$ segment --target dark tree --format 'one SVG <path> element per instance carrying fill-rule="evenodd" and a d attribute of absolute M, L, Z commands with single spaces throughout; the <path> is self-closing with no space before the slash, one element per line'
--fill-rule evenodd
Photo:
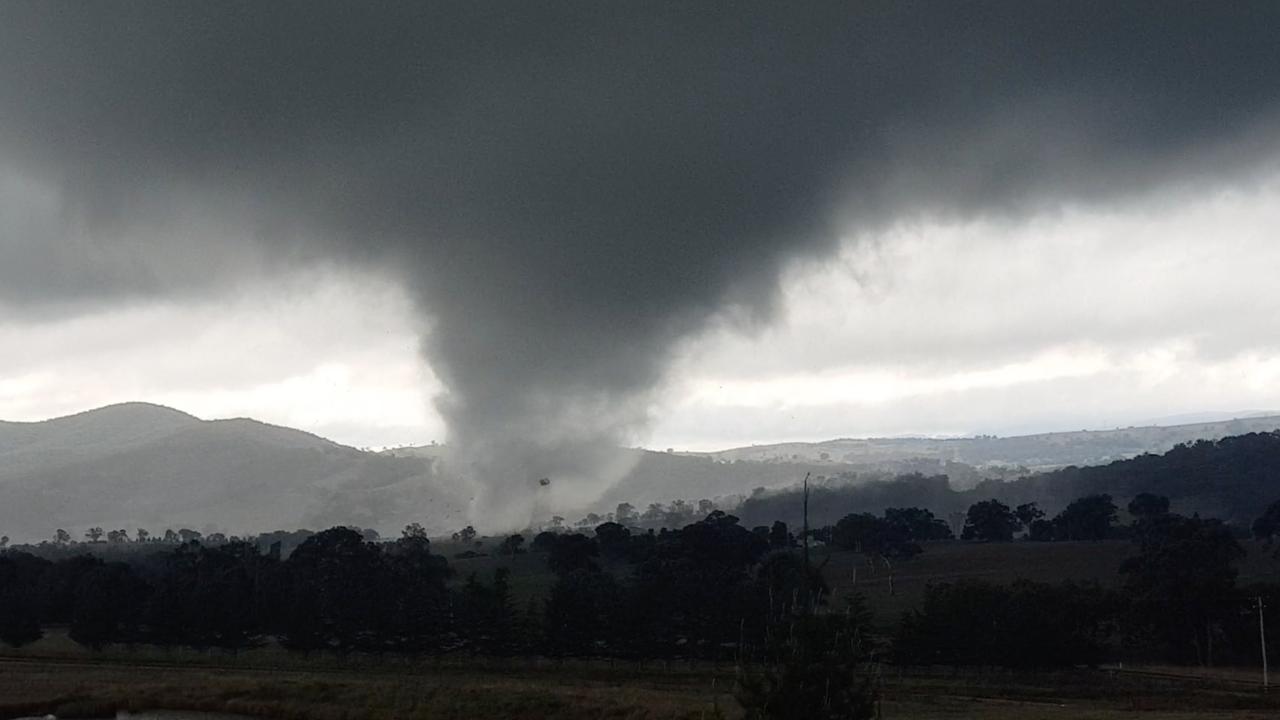
<path fill-rule="evenodd" d="M 1280 533 L 1280 500 L 1269 505 L 1262 514 L 1252 524 L 1251 529 L 1254 537 L 1270 544 L 1277 533 Z"/>
<path fill-rule="evenodd" d="M 1142 493 L 1134 497 L 1127 507 L 1128 511 L 1133 518 L 1130 528 L 1132 536 L 1139 539 L 1144 535 L 1160 527 L 1169 514 L 1170 503 L 1167 497 L 1159 496 L 1149 493 Z"/>
<path fill-rule="evenodd" d="M 212 547 L 204 547 L 195 543 L 185 544 L 161 557 L 162 566 L 146 609 L 146 623 L 150 631 L 150 639 L 162 643 L 241 649 L 257 644 L 268 618 L 267 600 L 265 590 L 267 579 L 275 571 L 275 562 L 262 556 L 254 545 L 239 542 Z"/>
<path fill-rule="evenodd" d="M 557 533 L 550 531 L 542 531 L 537 534 L 530 546 L 532 551 L 537 552 L 548 552 L 555 544 L 559 537 Z"/>
<path fill-rule="evenodd" d="M 1100 541 L 1109 536 L 1117 514 L 1117 509 L 1110 495 L 1100 494 L 1079 498 L 1068 505 L 1053 521 L 1055 528 L 1055 538 L 1061 540 L 1083 540 Z"/>
<path fill-rule="evenodd" d="M 683 500 L 677 499 L 670 503 L 665 514 L 662 519 L 662 523 L 665 527 L 672 528 L 678 528 L 694 521 L 697 516 L 697 511 L 691 506 Z"/>
<path fill-rule="evenodd" d="M 15 648 L 29 644 L 44 637 L 37 611 L 30 597 L 14 589 L 6 588 L 0 591 L 0 642 Z"/>
<path fill-rule="evenodd" d="M 103 560 L 87 555 L 77 555 L 57 562 L 41 575 L 38 582 L 37 593 L 42 611 L 42 617 L 46 622 L 62 624 L 71 622 L 77 603 L 77 592 L 83 578 L 92 571 L 103 565 Z"/>
<path fill-rule="evenodd" d="M 69 637 L 76 642 L 97 650 L 109 643 L 118 642 L 130 642 L 138 637 L 137 628 L 149 589 L 125 563 L 107 563 L 95 567 L 83 575 L 75 590 L 75 604 L 72 614 Z"/>
<path fill-rule="evenodd" d="M 1032 541 L 1043 542 L 1051 541 L 1055 539 L 1055 527 L 1053 522 L 1042 518 L 1039 518 L 1032 521 L 1028 529 L 1027 538 Z"/>
<path fill-rule="evenodd" d="M 909 664 L 973 665 L 1030 668 L 1097 664 L 1102 658 L 1114 608 L 1109 595 L 1098 586 L 1069 583 L 1058 585 L 1019 581 L 1007 586 L 974 580 L 966 580 L 954 583 L 929 584 L 920 608 L 905 612 L 894 639 L 893 648 L 897 661 Z"/>
<path fill-rule="evenodd" d="M 621 638 L 624 631 L 635 632 L 622 621 L 627 604 L 625 595 L 611 574 L 579 567 L 559 574 L 546 602 L 544 616 L 544 632 L 546 649 L 553 654 L 586 656 L 618 653 L 622 648 Z"/>
<path fill-rule="evenodd" d="M 1014 510 L 1014 514 L 1023 527 L 1030 531 L 1034 522 L 1044 517 L 1046 513 L 1034 502 L 1029 502 L 1017 506 Z"/>
<path fill-rule="evenodd" d="M 103 528 L 99 527 L 92 527 L 84 534 L 87 540 L 94 543 L 99 542 L 102 538 L 104 534 Z"/>
<path fill-rule="evenodd" d="M 641 522 L 648 526 L 655 527 L 660 524 L 666 513 L 665 507 L 660 503 L 650 503 L 644 512 L 640 516 Z"/>
<path fill-rule="evenodd" d="M 760 564 L 757 573 L 758 593 L 765 601 L 769 622 L 780 623 L 803 614 L 805 610 L 799 606 L 805 598 L 816 598 L 819 602 L 828 595 L 830 590 L 821 572 L 811 565 L 806 566 L 800 554 L 783 550 L 770 552 Z"/>
<path fill-rule="evenodd" d="M 686 526 L 679 531 L 662 533 L 634 572 L 634 594 L 642 599 L 631 634 L 645 639 L 648 655 L 680 653 L 706 657 L 727 656 L 747 632 L 758 634 L 761 626 L 749 628 L 744 624 L 747 618 L 758 617 L 754 569 L 769 548 L 766 540 L 738 524 L 738 518 L 716 510 L 703 520 Z"/>
<path fill-rule="evenodd" d="M 623 559 L 629 556 L 631 533 L 628 528 L 621 524 L 614 522 L 606 522 L 595 527 L 595 538 L 601 554 L 605 557 L 611 559 Z"/>
<path fill-rule="evenodd" d="M 392 644 L 401 649 L 416 651 L 441 649 L 447 644 L 450 630 L 450 598 L 446 583 L 453 573 L 446 559 L 431 552 L 431 544 L 424 533 L 407 532 L 398 540 L 385 546 L 386 582 L 391 592 L 381 599 L 392 618 L 388 623 L 389 632 L 394 638 Z"/>
<path fill-rule="evenodd" d="M 770 547 L 774 549 L 781 549 L 790 547 L 794 544 L 794 540 L 789 532 L 787 524 L 779 520 L 774 522 L 769 530 L 768 537 Z"/>
<path fill-rule="evenodd" d="M 624 502 L 618 504 L 615 511 L 614 516 L 615 521 L 624 526 L 629 526 L 635 524 L 639 518 L 636 513 L 633 505 Z"/>
<path fill-rule="evenodd" d="M 854 596 L 843 614 L 819 614 L 818 609 L 827 589 L 820 572 L 810 565 L 807 543 L 801 556 L 777 550 L 762 563 L 759 579 L 768 592 L 769 605 L 763 628 L 763 666 L 759 673 L 740 663 L 737 697 L 749 720 L 861 719 L 877 716 L 876 691 L 869 675 L 859 674 L 860 666 L 867 662 L 870 615 L 864 609 L 861 596 Z M 808 527 L 808 479 L 806 475 L 801 521 Z M 740 641 L 746 641 L 746 632 L 740 631 Z M 739 648 L 740 657 L 750 654 Z"/>
<path fill-rule="evenodd" d="M 1213 661 L 1210 649 L 1228 617 L 1235 613 L 1235 564 L 1245 553 L 1226 526 L 1219 521 L 1170 514 L 1160 518 L 1134 540 L 1139 544 L 1139 554 L 1126 560 L 1121 567 L 1131 611 L 1128 627 L 1131 645 L 1141 650 L 1154 651 L 1164 658 L 1176 661 L 1209 664 Z"/>
<path fill-rule="evenodd" d="M 549 568 L 558 575 L 564 575 L 577 570 L 592 571 L 598 570 L 598 566 L 595 560 L 599 553 L 598 545 L 591 539 L 582 534 L 570 534 L 557 537 L 548 554 L 547 561 Z"/>
<path fill-rule="evenodd" d="M 774 632 L 769 635 L 768 657 L 761 672 L 756 673 L 744 668 L 736 696 L 745 711 L 746 720 L 861 720 L 876 717 L 876 690 L 869 676 L 859 671 L 869 657 L 867 616 L 863 611 L 801 616 L 786 624 L 787 632 Z"/>
<path fill-rule="evenodd" d="M 514 534 L 505 538 L 499 545 L 497 549 L 497 554 L 509 556 L 518 554 L 524 552 L 522 548 L 524 541 L 524 537 L 519 534 Z"/>
<path fill-rule="evenodd" d="M 954 537 L 946 522 L 938 518 L 929 510 L 917 507 L 909 507 L 901 508 L 892 507 L 884 509 L 884 521 L 899 534 L 904 536 L 908 540 L 916 542 L 923 542 L 941 540 L 948 540 Z"/>
<path fill-rule="evenodd" d="M 494 574 L 493 582 L 485 586 L 473 573 L 464 584 L 458 606 L 459 629 L 465 642 L 472 651 L 494 655 L 507 655 L 520 650 L 518 620 L 509 585 L 509 569 L 499 567 Z"/>
<path fill-rule="evenodd" d="M 905 509 L 886 509 L 886 518 L 879 518 L 868 513 L 855 513 L 843 517 L 830 532 L 831 543 L 841 548 L 884 557 L 911 557 L 920 553 L 922 549 L 914 540 L 913 532 L 918 532 L 930 539 L 939 537 L 942 531 L 934 523 L 931 513 L 913 508 Z"/>
<path fill-rule="evenodd" d="M 366 541 L 358 531 L 343 527 L 335 527 L 312 536 L 300 545 L 284 564 L 287 597 L 283 600 L 291 610 L 285 615 L 284 638 L 286 645 L 306 650 L 327 648 L 346 651 L 375 645 L 387 606 L 386 599 L 390 590 L 387 586 L 388 576 L 379 547 Z"/>
<path fill-rule="evenodd" d="M 51 564 L 47 561 L 26 553 L 8 553 L 0 556 L 0 641 L 12 647 L 20 647 L 40 639 L 43 635 L 40 620 L 37 585 L 39 579 Z"/>
<path fill-rule="evenodd" d="M 883 520 L 869 513 L 852 513 L 840 519 L 833 528 L 831 534 L 831 542 L 839 548 L 861 552 L 878 552 L 882 542 L 882 536 L 885 529 L 885 524 Z"/>
<path fill-rule="evenodd" d="M 1144 492 L 1137 495 L 1131 500 L 1127 507 L 1127 511 L 1138 521 L 1168 514 L 1170 507 L 1170 500 L 1166 497 Z"/>
<path fill-rule="evenodd" d="M 1003 542 L 1012 540 L 1014 534 L 1020 527 L 1018 519 L 1007 505 L 995 499 L 974 503 L 968 511 L 961 539 L 995 542 Z"/>

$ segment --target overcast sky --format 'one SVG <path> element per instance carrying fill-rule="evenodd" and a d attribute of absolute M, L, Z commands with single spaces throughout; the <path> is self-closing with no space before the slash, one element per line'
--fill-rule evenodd
<path fill-rule="evenodd" d="M 634 441 L 648 446 L 708 449 L 761 442 L 863 435 L 1012 433 L 1111 427 L 1199 412 L 1280 410 L 1280 237 L 1280 175 L 1212 192 L 1157 194 L 1130 208 L 1105 212 L 1074 208 L 1020 222 L 912 223 L 863 241 L 848 240 L 836 258 L 794 265 L 786 274 L 783 309 L 774 321 L 754 329 L 728 323 L 690 340 L 652 408 L 653 427 Z M 445 427 L 429 402 L 441 385 L 418 354 L 416 317 L 396 285 L 377 276 L 328 269 L 197 301 L 140 302 L 56 320 L 23 321 L 9 315 L 0 327 L 0 418 L 33 421 L 120 401 L 146 400 L 176 407 L 206 418 L 241 416 L 297 427 L 360 447 L 444 441 Z"/>
<path fill-rule="evenodd" d="M 625 473 L 618 444 L 703 448 L 787 439 L 1105 427 L 1186 412 L 1276 410 L 1276 242 L 1280 146 L 1280 3 L 991 0 L 983 2 L 555 2 L 46 2 L 0 3 L 0 418 L 37 419 L 133 398 L 161 402 L 207 417 L 249 415 L 372 447 L 447 439 L 455 472 L 476 487 L 476 507 L 504 511 L 498 525 L 528 523 L 536 479 L 553 476 L 566 498 L 595 494 Z"/>

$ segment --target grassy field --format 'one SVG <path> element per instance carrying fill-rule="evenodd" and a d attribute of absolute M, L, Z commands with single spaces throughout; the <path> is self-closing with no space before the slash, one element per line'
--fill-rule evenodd
<path fill-rule="evenodd" d="M 1122 581 L 1118 571 L 1122 561 L 1135 551 L 1132 542 L 1119 540 L 1101 542 L 1005 543 L 950 542 L 927 544 L 924 553 L 911 560 L 896 562 L 891 574 L 882 561 L 851 552 L 814 549 L 813 562 L 820 567 L 837 598 L 856 592 L 863 594 L 881 626 L 895 623 L 902 611 L 917 606 L 928 583 L 974 578 L 1003 583 L 1020 578 L 1053 583 L 1064 580 L 1094 581 L 1107 586 Z M 520 607 L 545 598 L 555 580 L 546 567 L 544 554 L 529 553 L 515 556 L 495 556 L 450 560 L 460 580 L 472 573 L 488 579 L 499 566 L 510 568 L 512 588 Z M 1280 561 L 1258 542 L 1241 541 L 1248 554 L 1240 566 L 1240 584 L 1264 581 L 1280 582 Z"/>
<path fill-rule="evenodd" d="M 679 674 L 622 676 L 588 668 L 468 669 L 446 666 L 431 669 L 398 667 L 325 670 L 284 667 L 270 670 L 113 662 L 0 661 L 0 717 L 50 713 L 63 717 L 112 717 L 117 710 L 172 709 L 215 711 L 292 720 L 490 719 L 665 718 L 696 718 L 714 716 L 716 704 L 733 705 L 730 695 L 714 690 L 707 678 Z"/>
<path fill-rule="evenodd" d="M 105 717 L 120 709 L 168 708 L 219 711 L 290 720 L 468 719 L 473 720 L 697 719 L 742 717 L 732 693 L 736 669 L 728 665 L 565 661 L 538 659 L 417 658 L 367 655 L 296 655 L 271 645 L 238 654 L 148 647 L 113 647 L 94 654 L 67 639 L 64 630 L 54 628 L 39 643 L 0 656 L 0 718 L 53 712 L 63 717 Z M 950 669 L 904 669 L 880 668 L 883 718 L 1076 718 L 1103 720 L 1138 715 L 1146 720 L 1260 719 L 1280 717 L 1280 693 L 1263 695 L 1254 668 L 1197 671 L 1184 668 L 1155 668 L 1034 674 Z M 936 544 L 919 557 L 894 566 L 891 594 L 888 570 L 854 553 L 816 551 L 814 557 L 838 595 L 862 592 L 884 626 L 919 601 L 926 583 L 972 577 L 1001 582 L 1022 578 L 1045 581 L 1070 579 L 1117 583 L 1119 565 L 1132 550 L 1128 542 L 1096 543 Z M 513 557 L 484 557 L 454 561 L 460 582 L 472 572 L 488 578 L 497 567 L 510 567 L 514 592 L 522 605 L 544 598 L 553 581 L 542 555 L 526 554 Z M 1245 543 L 1250 556 L 1241 564 L 1241 583 L 1280 579 L 1280 563 L 1259 545 Z"/>
<path fill-rule="evenodd" d="M 74 661 L 0 659 L 0 717 L 53 713 L 61 717 L 112 717 L 117 710 L 173 709 L 238 713 L 266 719 L 299 720 L 594 720 L 602 718 L 629 720 L 740 718 L 743 714 L 732 697 L 734 671 L 732 667 L 636 665 L 584 661 L 564 663 L 531 660 L 410 664 L 386 661 L 346 668 L 310 666 L 310 660 L 296 659 L 271 669 L 132 661 L 117 659 Z M 1138 715 L 1147 720 L 1257 719 L 1280 717 L 1280 694 L 1264 695 L 1258 688 L 1223 680 L 1163 677 L 1093 671 L 1036 674 L 987 671 L 884 670 L 880 676 L 882 717 L 912 720 L 931 718 L 1023 719 L 1088 718 L 1102 720 Z"/>
<path fill-rule="evenodd" d="M 1094 581 L 1105 586 L 1116 585 L 1123 581 L 1119 571 L 1121 563 L 1136 551 L 1131 541 L 1116 540 L 1103 542 L 1003 543 L 973 543 L 951 542 L 926 545 L 924 553 L 910 560 L 896 563 L 891 574 L 881 561 L 873 562 L 863 556 L 850 552 L 821 553 L 815 555 L 814 564 L 824 565 L 823 572 L 837 597 L 855 592 L 863 594 L 880 625 L 894 622 L 904 610 L 917 606 L 928 583 L 973 578 L 1004 584 L 1020 578 L 1043 582 L 1057 582 L 1065 580 Z M 1240 565 L 1238 582 L 1242 584 L 1267 581 L 1280 582 L 1280 561 L 1259 543 L 1250 540 L 1241 542 L 1248 554 Z"/>

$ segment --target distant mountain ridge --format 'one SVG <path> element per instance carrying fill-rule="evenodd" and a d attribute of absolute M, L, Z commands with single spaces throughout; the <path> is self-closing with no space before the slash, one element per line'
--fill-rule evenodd
<path fill-rule="evenodd" d="M 385 527 L 416 520 L 442 531 L 461 522 L 467 499 L 442 483 L 431 461 L 363 452 L 302 431 L 243 418 L 206 421 L 171 408 L 145 403 L 127 403 L 40 422 L 0 422 L 0 533 L 23 539 L 50 536 L 57 527 L 78 531 L 90 525 L 114 528 L 161 530 L 181 526 L 237 532 L 344 524 Z"/>
<path fill-rule="evenodd" d="M 18 540 L 47 538 L 60 526 L 78 534 L 90 526 L 158 531 L 186 526 L 202 531 L 247 532 L 349 524 L 389 531 L 419 521 L 434 532 L 449 533 L 468 523 L 469 491 L 441 476 L 444 445 L 367 452 L 302 431 L 248 419 L 203 420 L 172 408 L 146 403 L 125 403 L 40 422 L 0 422 L 0 532 Z M 962 488 L 988 477 L 1011 478 L 1023 473 L 1075 465 L 1101 464 L 1147 453 L 1164 453 L 1179 443 L 1280 429 L 1280 414 L 1185 425 L 1055 433 L 1013 437 L 845 439 L 748 447 L 709 453 L 655 452 L 637 449 L 621 450 L 638 455 L 633 472 L 595 498 L 584 498 L 582 507 L 559 509 L 560 514 L 612 511 L 620 502 L 643 508 L 647 503 L 749 495 L 756 487 L 780 487 L 797 482 L 807 473 L 860 483 L 904 473 L 947 474 Z"/>
<path fill-rule="evenodd" d="M 983 436 L 956 438 L 845 438 L 813 443 L 801 442 L 743 447 L 708 453 L 688 453 L 722 461 L 795 462 L 825 461 L 838 463 L 873 464 L 912 458 L 927 458 L 968 464 L 979 468 L 996 465 L 1025 467 L 1029 470 L 1045 470 L 1069 465 L 1096 464 L 1134 457 L 1147 452 L 1164 452 L 1179 444 L 1202 439 L 1214 440 L 1229 436 L 1280 429 L 1280 414 L 1265 415 L 1249 413 L 1241 417 L 1173 425 L 1152 425 L 1102 430 L 1067 431 L 1003 437 Z"/>
<path fill-rule="evenodd" d="M 6 472 L 54 464 L 70 464 L 102 454 L 151 442 L 202 422 L 198 418 L 174 409 L 147 403 L 124 403 L 48 420 L 33 422 L 0 422 L 0 467 Z"/>
<path fill-rule="evenodd" d="M 1225 520 L 1245 532 L 1269 504 L 1280 501 L 1280 431 L 1266 431 L 1180 444 L 1165 453 L 1149 453 L 1100 465 L 1066 467 L 1037 473 L 1010 481 L 989 480 L 967 489 L 957 489 L 940 476 L 909 475 L 889 481 L 858 484 L 820 483 L 811 486 L 810 520 L 820 525 L 833 524 L 850 511 L 878 513 L 889 507 L 923 507 L 958 524 L 974 502 L 996 499 L 1011 507 L 1034 502 L 1051 517 L 1079 498 L 1097 494 L 1110 494 L 1125 519 L 1127 503 L 1139 493 L 1152 493 L 1169 498 L 1173 512 Z M 754 494 L 733 509 L 748 526 L 768 523 L 779 518 L 792 524 L 800 520 L 801 488 L 797 483 L 787 488 Z"/>
<path fill-rule="evenodd" d="M 984 436 L 961 438 L 864 438 L 751 446 L 711 452 L 660 452 L 638 449 L 625 450 L 638 456 L 633 470 L 585 509 L 604 514 L 622 502 L 637 506 L 680 499 L 723 499 L 750 494 L 754 489 L 784 487 L 799 481 L 806 473 L 858 482 L 880 480 L 900 474 L 948 475 L 958 489 L 968 488 L 986 478 L 1014 479 L 1018 476 L 1075 465 L 1097 465 L 1131 458 L 1147 453 L 1164 453 L 1183 443 L 1280 429 L 1280 414 L 1244 417 L 1178 425 L 1056 432 L 1006 437 Z M 423 446 L 384 451 L 398 456 L 437 457 L 446 451 L 443 446 Z"/>
<path fill-rule="evenodd" d="M 307 432 L 245 418 L 205 420 L 166 406 L 140 402 L 131 402 L 112 405 L 72 415 L 36 422 L 0 422 L 0 472 L 10 472 L 26 463 L 48 468 L 52 465 L 74 463 L 159 441 L 186 432 L 205 432 L 235 435 L 242 434 L 255 436 L 257 440 L 284 447 L 337 448 L 337 443 Z"/>

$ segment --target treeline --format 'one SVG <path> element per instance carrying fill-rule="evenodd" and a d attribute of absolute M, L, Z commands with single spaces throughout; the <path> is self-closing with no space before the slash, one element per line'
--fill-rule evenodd
<path fill-rule="evenodd" d="M 38 640 L 47 625 L 68 625 L 71 639 L 93 649 L 115 642 L 242 649 L 273 641 L 299 651 L 514 654 L 644 659 L 678 657 L 770 662 L 797 655 L 797 638 L 814 631 L 805 649 L 842 664 L 877 656 L 906 664 L 965 664 L 1031 668 L 1095 664 L 1117 658 L 1187 663 L 1250 662 L 1257 653 L 1255 606 L 1280 608 L 1280 586 L 1236 586 L 1236 565 L 1245 552 L 1223 522 L 1171 513 L 1167 498 L 1146 494 L 1129 503 L 1133 522 L 1124 529 L 1138 552 L 1121 566 L 1122 581 L 1114 589 L 1088 583 L 989 583 L 972 580 L 929 585 L 922 605 L 903 614 L 885 636 L 877 635 L 859 596 L 835 603 L 820 570 L 806 561 L 798 539 L 781 520 L 749 531 L 733 516 L 717 511 L 678 530 L 634 531 L 617 523 L 603 523 L 590 534 L 541 532 L 527 550 L 540 555 L 555 580 L 544 602 L 518 607 L 506 569 L 452 583 L 454 570 L 415 524 L 393 542 L 372 541 L 353 529 L 338 527 L 310 536 L 287 558 L 242 540 L 210 547 L 194 541 L 122 562 L 81 555 L 52 561 L 12 549 L 0 555 L 0 641 L 17 646 Z M 898 507 L 881 515 L 849 514 L 833 525 L 811 531 L 812 540 L 867 553 L 910 558 L 922 543 L 950 538 L 952 532 L 927 509 Z M 1080 498 L 1050 520 L 1028 505 L 1012 509 L 993 499 L 972 505 L 962 535 L 981 541 L 1008 540 L 1012 528 L 1052 527 L 1052 533 L 1097 539 L 1112 533 L 1116 508 L 1106 495 Z M 1280 532 L 1279 501 L 1254 521 L 1255 530 L 1267 541 Z M 511 554 L 523 552 L 523 537 L 513 535 L 499 545 Z M 842 638 L 840 648 L 821 644 L 818 637 Z"/>
<path fill-rule="evenodd" d="M 922 606 L 905 613 L 892 634 L 891 657 L 904 664 L 991 665 L 1015 668 L 1094 665 L 1111 658 L 1200 664 L 1257 662 L 1259 651 L 1257 610 L 1280 608 L 1280 585 L 1263 583 L 1238 588 L 1236 564 L 1246 555 L 1232 529 L 1220 520 L 1173 514 L 1167 497 L 1141 492 L 1126 506 L 1132 523 L 1116 525 L 1118 509 L 1109 495 L 1091 495 L 1074 500 L 1051 520 L 1032 502 L 1012 508 L 995 499 L 976 502 L 968 509 L 961 538 L 981 542 L 1008 542 L 1020 531 L 1027 541 L 1131 539 L 1138 552 L 1121 565 L 1119 587 L 1107 589 L 1095 583 L 1044 584 L 1021 580 L 1004 586 L 972 579 L 928 585 Z M 911 557 L 921 551 L 918 542 L 951 539 L 951 531 L 928 511 L 917 508 L 890 508 L 880 517 L 866 513 L 848 514 L 833 526 L 814 533 L 839 547 L 889 558 Z M 1274 502 L 1252 524 L 1253 534 L 1268 547 L 1280 533 L 1280 502 Z M 1269 640 L 1269 653 L 1280 651 L 1280 642 Z"/>
<path fill-rule="evenodd" d="M 1118 524 L 1119 509 L 1109 494 L 1092 495 L 1076 499 L 1051 519 L 1033 502 L 1011 507 L 996 499 L 981 500 L 971 505 L 963 517 L 960 540 L 986 542 L 1008 542 L 1017 539 L 1039 542 L 1062 541 L 1095 541 L 1141 537 L 1152 518 L 1171 517 L 1169 498 L 1141 492 L 1126 506 L 1127 513 L 1134 520 L 1129 524 Z M 850 513 L 832 525 L 810 531 L 814 539 L 843 549 L 887 557 L 911 557 L 924 551 L 920 543 L 955 540 L 956 536 L 948 524 L 926 509 L 916 507 L 896 508 L 890 507 L 880 517 L 870 513 Z M 1254 536 L 1268 541 L 1280 531 L 1280 503 L 1276 503 L 1251 525 Z M 763 526 L 754 529 L 762 534 L 775 533 L 779 527 L 786 529 L 786 524 L 775 520 L 773 531 Z M 1224 532 L 1238 536 L 1241 529 L 1222 525 Z"/>
<path fill-rule="evenodd" d="M 689 657 L 729 659 L 767 654 L 771 629 L 798 613 L 798 603 L 825 604 L 829 595 L 819 573 L 805 570 L 798 552 L 774 551 L 768 539 L 742 528 L 734 517 L 716 513 L 679 530 L 633 535 L 622 525 L 601 525 L 593 536 L 546 533 L 534 539 L 532 550 L 543 555 L 556 580 L 544 604 L 517 607 L 506 570 L 452 584 L 453 569 L 418 528 L 411 527 L 395 542 L 373 542 L 349 528 L 333 528 L 311 536 L 286 558 L 243 541 L 208 547 L 194 541 L 169 550 L 112 562 L 86 555 L 52 561 L 12 549 L 0 556 L 0 641 L 16 646 L 38 640 L 45 625 L 67 624 L 71 639 L 94 649 L 110 643 L 151 643 L 239 649 L 276 639 L 288 649 L 337 651 L 581 655 L 641 658 Z M 865 619 L 860 612 L 839 616 L 855 624 Z M 606 566 L 627 568 L 615 576 Z"/>
<path fill-rule="evenodd" d="M 1149 454 L 1100 466 L 1063 468 L 1010 481 L 990 478 L 967 490 L 955 490 L 946 475 L 905 475 L 889 481 L 851 484 L 834 477 L 811 488 L 811 521 L 817 525 L 833 524 L 852 509 L 878 513 L 887 507 L 926 506 L 943 518 L 965 512 L 976 500 L 995 499 L 1014 507 L 1032 502 L 1055 513 L 1079 497 L 1104 494 L 1127 500 L 1145 492 L 1162 495 L 1187 512 L 1218 518 L 1246 530 L 1259 509 L 1272 501 L 1280 480 L 1280 431 L 1242 435 L 1179 445 L 1162 455 Z M 730 510 L 748 525 L 766 523 L 778 518 L 793 524 L 799 523 L 800 488 L 771 491 L 759 489 Z"/>
<path fill-rule="evenodd" d="M 1138 552 L 1120 566 L 1121 582 L 1113 589 L 1090 583 L 1047 584 L 1019 581 L 1005 586 L 974 580 L 929 585 L 921 607 L 905 613 L 893 636 L 893 656 L 900 662 L 911 664 L 989 665 L 1017 668 L 1096 664 L 1108 659 L 1130 659 L 1187 664 L 1253 664 L 1259 661 L 1258 612 L 1265 607 L 1273 624 L 1280 597 L 1280 585 L 1269 583 L 1238 587 L 1236 563 L 1246 555 L 1233 533 L 1221 520 L 1170 514 L 1167 499 L 1149 495 L 1142 499 L 1148 503 L 1128 530 Z M 1271 506 L 1264 517 L 1280 518 L 1280 502 Z M 1268 653 L 1274 657 L 1280 645 L 1273 637 L 1268 639 Z"/>
<path fill-rule="evenodd" d="M 67 625 L 71 639 L 90 648 L 135 643 L 242 649 L 273 641 L 299 651 L 514 654 L 632 658 L 694 658 L 772 662 L 813 652 L 838 664 L 877 656 L 908 664 L 963 664 L 1040 667 L 1096 664 L 1108 659 L 1135 658 L 1182 663 L 1249 662 L 1258 650 L 1252 606 L 1280 608 L 1280 586 L 1237 587 L 1237 563 L 1245 554 L 1231 529 L 1219 520 L 1173 514 L 1168 498 L 1143 492 L 1126 506 L 1132 522 L 1119 526 L 1116 503 L 1106 494 L 1079 497 L 1050 519 L 1033 502 L 1011 507 L 995 498 L 972 503 L 960 535 L 969 541 L 1096 540 L 1125 535 L 1137 552 L 1122 564 L 1118 586 L 1018 582 L 1002 586 L 973 580 L 930 585 L 921 606 L 909 611 L 878 636 L 859 596 L 835 602 L 819 568 L 807 561 L 806 543 L 821 543 L 887 558 L 910 558 L 931 543 L 955 539 L 951 528 L 929 510 L 917 507 L 888 508 L 881 514 L 851 513 L 800 538 L 782 520 L 748 529 L 734 516 L 717 511 L 678 529 L 636 530 L 615 522 L 601 523 L 588 534 L 543 531 L 529 541 L 515 534 L 497 544 L 499 554 L 536 553 L 555 579 L 544 601 L 519 606 L 506 568 L 459 582 L 448 559 L 437 553 L 420 525 L 409 525 L 395 542 L 374 539 L 355 529 L 337 527 L 309 536 L 285 557 L 279 539 L 266 547 L 240 539 L 210 546 L 195 540 L 114 561 L 83 554 L 52 560 L 12 548 L 0 554 L 0 641 L 16 647 L 38 640 L 48 625 Z M 1254 533 L 1268 544 L 1280 531 L 1280 501 L 1253 520 Z M 821 638 L 841 638 L 839 647 L 822 644 Z M 474 542 L 470 527 L 455 539 Z"/>
<path fill-rule="evenodd" d="M 103 533 L 99 527 L 94 527 L 83 533 L 83 539 L 77 539 L 64 529 L 57 529 L 49 539 L 33 543 L 10 545 L 6 536 L 0 536 L 0 551 L 7 548 L 29 553 L 48 560 L 58 560 L 87 554 L 109 560 L 115 559 L 132 561 L 133 557 L 167 552 L 186 544 L 196 543 L 206 547 L 216 547 L 228 544 L 245 544 L 253 546 L 261 553 L 277 553 L 284 558 L 317 532 L 309 529 L 279 530 L 243 536 L 229 535 L 219 532 L 204 533 L 186 528 L 153 534 L 143 528 L 136 529 L 132 535 L 124 529 Z M 379 543 L 383 539 L 376 530 L 368 528 L 354 529 L 366 540 Z"/>
<path fill-rule="evenodd" d="M 406 537 L 384 546 L 368 541 L 354 529 L 336 528 L 309 537 L 284 561 L 277 545 L 265 554 L 253 543 L 241 540 L 211 546 L 193 540 L 175 548 L 127 555 L 125 560 L 108 561 L 85 553 L 51 562 L 32 553 L 11 550 L 0 557 L 0 640 L 16 646 L 39 639 L 43 625 L 68 624 L 72 640 L 97 649 L 109 643 L 147 643 L 235 649 L 255 646 L 273 634 L 295 649 L 352 649 L 361 646 L 375 608 L 384 615 L 383 603 L 372 596 L 394 584 L 396 597 L 423 604 L 443 593 L 448 564 L 430 553 L 426 537 Z M 398 629 L 407 635 L 421 634 L 423 628 L 404 625 Z"/>

